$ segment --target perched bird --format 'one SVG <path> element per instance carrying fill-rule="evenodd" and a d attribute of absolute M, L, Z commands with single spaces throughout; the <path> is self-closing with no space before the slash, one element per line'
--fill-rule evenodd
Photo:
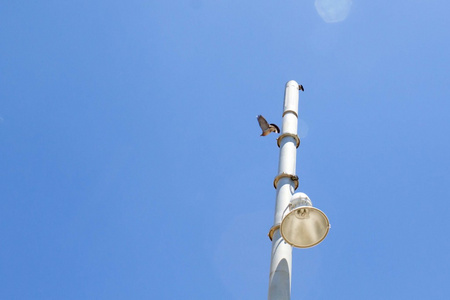
<path fill-rule="evenodd" d="M 299 88 L 299 90 L 304 91 L 304 89 L 302 85 L 300 83 Z"/>
<path fill-rule="evenodd" d="M 266 136 L 272 132 L 280 133 L 280 130 L 278 126 L 274 124 L 269 124 L 266 120 L 262 115 L 258 115 L 257 118 L 259 125 L 261 128 L 263 132 L 262 132 L 261 136 Z"/>

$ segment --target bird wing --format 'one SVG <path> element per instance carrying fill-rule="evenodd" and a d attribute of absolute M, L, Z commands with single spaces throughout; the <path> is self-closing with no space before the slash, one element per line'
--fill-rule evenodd
<path fill-rule="evenodd" d="M 259 115 L 258 114 L 257 119 L 259 123 L 259 125 L 263 131 L 263 132 L 267 130 L 268 128 L 269 130 L 269 125 L 265 118 L 261 115 Z"/>

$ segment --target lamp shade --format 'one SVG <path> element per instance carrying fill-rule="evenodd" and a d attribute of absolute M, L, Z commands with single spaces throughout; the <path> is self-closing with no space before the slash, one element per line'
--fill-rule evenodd
<path fill-rule="evenodd" d="M 303 193 L 295 193 L 292 197 L 289 207 L 289 211 L 283 219 L 280 228 L 281 234 L 286 242 L 294 247 L 303 248 L 308 248 L 318 244 L 327 236 L 330 226 L 329 220 L 326 215 L 319 209 L 312 207 L 312 203 L 307 195 Z"/>

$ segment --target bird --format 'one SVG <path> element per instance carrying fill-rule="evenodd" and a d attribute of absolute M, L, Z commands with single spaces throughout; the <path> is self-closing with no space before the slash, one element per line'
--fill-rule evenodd
<path fill-rule="evenodd" d="M 257 118 L 259 125 L 263 132 L 262 132 L 261 136 L 266 136 L 272 132 L 280 133 L 280 130 L 278 126 L 274 124 L 269 124 L 266 120 L 262 115 L 258 115 Z"/>
<path fill-rule="evenodd" d="M 299 90 L 304 91 L 304 89 L 302 85 L 300 83 L 299 88 Z"/>

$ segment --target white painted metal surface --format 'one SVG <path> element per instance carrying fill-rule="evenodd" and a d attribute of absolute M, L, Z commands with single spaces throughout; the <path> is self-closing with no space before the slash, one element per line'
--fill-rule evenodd
<path fill-rule="evenodd" d="M 282 237 L 279 228 L 274 231 L 272 242 L 272 247 L 270 271 L 268 300 L 290 300 L 291 282 L 292 246 L 285 242 Z M 288 133 L 297 135 L 298 115 L 299 84 L 292 80 L 286 84 L 283 115 L 282 130 L 281 134 Z M 282 177 L 279 181 L 277 185 L 275 215 L 274 218 L 274 225 L 280 224 L 282 220 L 283 214 L 287 209 L 294 191 L 295 184 L 290 177 Z M 296 139 L 290 136 L 285 136 L 280 143 L 280 150 L 278 174 L 285 173 L 295 175 L 296 167 Z"/>

